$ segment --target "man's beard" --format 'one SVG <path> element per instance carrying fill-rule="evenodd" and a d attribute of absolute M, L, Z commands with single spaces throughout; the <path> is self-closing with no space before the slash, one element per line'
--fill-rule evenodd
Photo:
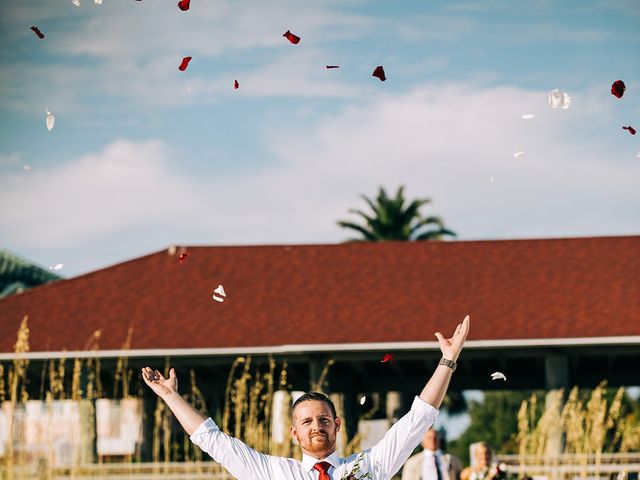
<path fill-rule="evenodd" d="M 309 440 L 305 446 L 306 450 L 313 453 L 322 453 L 332 449 L 335 442 L 332 442 L 328 434 L 314 434 Z"/>

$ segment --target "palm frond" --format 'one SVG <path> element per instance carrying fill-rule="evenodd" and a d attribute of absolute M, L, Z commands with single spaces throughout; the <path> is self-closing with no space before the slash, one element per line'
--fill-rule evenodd
<path fill-rule="evenodd" d="M 360 210 L 356 209 L 350 209 L 349 212 L 356 214 L 362 217 L 365 221 L 369 228 L 369 231 L 375 234 L 379 234 L 378 237 L 379 238 L 384 230 L 384 227 L 380 221 L 379 217 L 372 217 L 368 215 Z"/>
<path fill-rule="evenodd" d="M 447 235 L 452 236 L 456 236 L 456 234 L 450 230 L 446 229 L 447 228 L 442 228 L 442 229 L 426 231 L 419 235 L 415 236 L 415 240 L 419 241 L 426 240 L 441 240 L 443 236 Z"/>
<path fill-rule="evenodd" d="M 419 209 L 424 205 L 431 203 L 431 199 L 426 198 L 424 199 L 417 199 L 411 202 L 407 207 L 402 214 L 402 221 L 410 224 L 416 217 L 420 218 Z"/>
<path fill-rule="evenodd" d="M 379 216 L 378 204 L 377 206 L 371 199 L 364 195 L 360 195 L 360 196 L 369 206 L 374 213 L 375 215 Z"/>
<path fill-rule="evenodd" d="M 360 225 L 351 222 L 343 221 L 338 221 L 337 223 L 340 227 L 352 229 L 357 231 L 362 234 L 366 241 L 376 241 L 379 239 L 375 235 Z"/>
<path fill-rule="evenodd" d="M 415 234 L 420 229 L 426 226 L 430 226 L 435 225 L 440 229 L 444 228 L 444 224 L 442 219 L 437 216 L 430 216 L 426 218 L 419 218 L 418 222 L 413 225 L 411 229 L 411 235 Z"/>

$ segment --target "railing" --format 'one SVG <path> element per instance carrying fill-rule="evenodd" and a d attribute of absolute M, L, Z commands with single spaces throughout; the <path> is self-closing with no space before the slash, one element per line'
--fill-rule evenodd
<path fill-rule="evenodd" d="M 538 479 L 560 480 L 569 479 L 607 479 L 614 478 L 625 480 L 632 474 L 637 478 L 640 473 L 640 452 L 626 453 L 578 454 L 566 454 L 546 457 L 542 460 L 539 456 L 529 455 L 524 456 L 512 455 L 500 455 L 494 459 L 499 463 L 504 464 L 506 472 L 510 477 L 516 477 L 524 475 Z"/>
<path fill-rule="evenodd" d="M 7 472 L 0 468 L 0 479 L 11 478 L 18 480 L 37 480 L 41 479 L 62 480 L 70 479 L 77 480 L 222 480 L 229 480 L 234 479 L 221 466 L 213 462 L 192 462 L 188 463 L 176 462 L 169 463 L 111 463 L 78 465 L 72 468 L 52 468 L 50 472 L 41 465 L 34 464 L 12 467 L 12 477 L 8 477 Z"/>
<path fill-rule="evenodd" d="M 227 480 L 234 479 L 216 462 L 206 462 L 130 463 L 121 463 L 84 464 L 69 468 L 52 468 L 49 472 L 45 465 L 32 463 L 24 466 L 13 466 L 11 478 L 4 469 L 0 466 L 0 479 L 29 480 L 49 479 L 54 480 Z M 503 463 L 510 478 L 517 478 L 522 473 L 537 479 L 561 480 L 572 479 L 612 479 L 627 480 L 630 474 L 640 475 L 640 452 L 633 453 L 592 455 L 568 454 L 546 458 L 542 461 L 538 456 L 499 455 L 494 459 L 498 462 Z"/>

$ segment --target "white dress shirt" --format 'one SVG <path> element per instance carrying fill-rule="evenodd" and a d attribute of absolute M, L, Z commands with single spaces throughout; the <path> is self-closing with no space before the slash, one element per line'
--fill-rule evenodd
<path fill-rule="evenodd" d="M 391 427 L 380 442 L 370 449 L 346 458 L 340 458 L 336 452 L 324 459 L 317 459 L 303 454 L 302 461 L 289 458 L 267 455 L 256 451 L 237 439 L 222 432 L 210 417 L 203 422 L 190 437 L 191 441 L 207 453 L 217 462 L 227 469 L 230 474 L 240 480 L 317 480 L 320 474 L 312 468 L 318 461 L 325 461 L 331 464 L 328 473 L 332 480 L 340 480 L 347 477 L 359 462 L 360 467 L 355 478 L 360 478 L 363 474 L 371 473 L 371 480 L 388 480 L 401 468 L 420 441 L 425 431 L 434 423 L 438 410 L 416 397 L 409 412 Z"/>
<path fill-rule="evenodd" d="M 426 449 L 423 452 L 424 458 L 422 466 L 421 480 L 437 480 L 438 476 L 434 462 L 434 456 L 437 460 L 437 464 L 441 474 L 441 479 L 445 479 L 449 476 L 443 471 L 442 454 L 440 450 L 434 451 L 436 452 Z"/>

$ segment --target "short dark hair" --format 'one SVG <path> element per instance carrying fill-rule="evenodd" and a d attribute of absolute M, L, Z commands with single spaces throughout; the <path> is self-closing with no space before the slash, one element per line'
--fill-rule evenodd
<path fill-rule="evenodd" d="M 335 406 L 333 402 L 326 396 L 322 393 L 313 391 L 310 391 L 305 393 L 296 400 L 293 404 L 291 410 L 291 418 L 293 421 L 293 413 L 296 407 L 301 403 L 305 401 L 319 401 L 324 402 L 328 405 L 330 409 L 334 419 L 337 417 Z"/>

